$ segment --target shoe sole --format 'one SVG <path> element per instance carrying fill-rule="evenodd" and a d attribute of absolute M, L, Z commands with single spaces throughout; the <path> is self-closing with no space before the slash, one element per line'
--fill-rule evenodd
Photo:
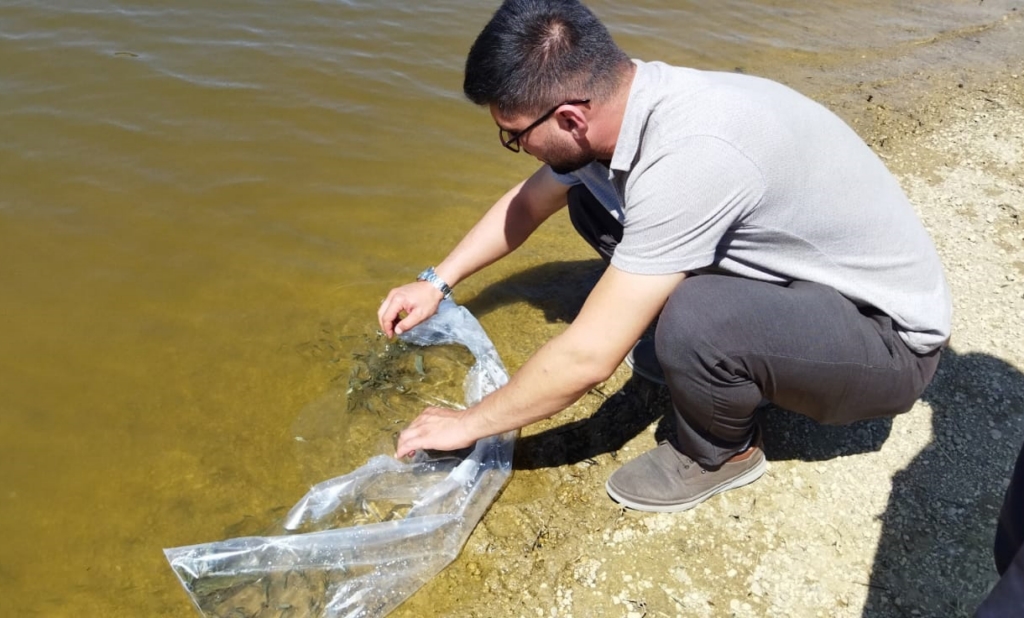
<path fill-rule="evenodd" d="M 755 466 L 738 476 L 710 489 L 706 492 L 687 502 L 672 504 L 648 504 L 636 502 L 622 496 L 617 492 L 606 482 L 606 491 L 613 500 L 624 506 L 638 511 L 655 512 L 680 512 L 692 509 L 713 496 L 728 490 L 738 488 L 752 483 L 760 478 L 767 471 L 767 461 L 763 456 Z"/>

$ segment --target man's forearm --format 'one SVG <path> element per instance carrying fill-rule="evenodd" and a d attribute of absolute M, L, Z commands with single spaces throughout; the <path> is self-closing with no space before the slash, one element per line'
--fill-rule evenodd
<path fill-rule="evenodd" d="M 548 418 L 570 406 L 592 388 L 606 379 L 614 369 L 614 365 L 592 354 L 587 348 L 576 345 L 572 340 L 573 335 L 567 331 L 541 347 L 515 374 L 507 385 L 496 391 L 468 410 L 465 420 L 469 425 L 468 429 L 477 439 L 515 429 Z"/>
<path fill-rule="evenodd" d="M 496 202 L 441 263 L 436 266 L 436 273 L 452 287 L 481 269 L 514 251 L 554 212 L 564 205 L 567 188 L 554 180 L 549 170 L 544 168 L 509 191 Z"/>
<path fill-rule="evenodd" d="M 686 277 L 683 273 L 664 275 L 632 275 L 611 266 L 592 291 L 576 319 L 563 333 L 546 344 L 523 365 L 506 386 L 496 391 L 466 412 L 467 429 L 476 438 L 508 431 L 549 417 L 571 405 L 591 388 L 609 377 L 664 305 L 669 295 Z"/>

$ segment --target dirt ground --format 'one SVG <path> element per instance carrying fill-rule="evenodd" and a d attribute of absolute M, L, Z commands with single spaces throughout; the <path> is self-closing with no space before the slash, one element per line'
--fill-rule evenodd
<path fill-rule="evenodd" d="M 679 514 L 645 514 L 622 510 L 605 495 L 604 482 L 618 466 L 652 447 L 666 429 L 667 391 L 633 378 L 626 366 L 562 415 L 523 430 L 512 479 L 474 532 L 459 558 L 396 611 L 393 616 L 609 616 L 634 618 L 670 616 L 901 617 L 970 615 L 997 578 L 990 555 L 994 524 L 1014 458 L 1024 439 L 1024 56 L 1024 19 L 1015 11 L 989 27 L 919 42 L 891 58 L 865 60 L 844 83 L 816 78 L 814 67 L 797 67 L 777 77 L 821 100 L 850 122 L 898 176 L 938 246 L 955 297 L 954 334 L 935 381 L 911 412 L 896 418 L 836 428 L 818 426 L 794 414 L 769 407 L 762 422 L 770 471 L 754 485 L 717 496 L 692 511 Z M 550 328 L 526 336 L 534 347 L 563 326 L 549 320 Z M 535 316 L 552 310 L 536 297 L 521 310 Z M 597 272 L 595 264 L 578 285 L 579 301 Z M 556 269 L 543 274 L 555 279 L 564 275 Z"/>

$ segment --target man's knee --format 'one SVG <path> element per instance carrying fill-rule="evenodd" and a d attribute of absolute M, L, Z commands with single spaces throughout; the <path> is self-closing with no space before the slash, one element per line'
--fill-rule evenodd
<path fill-rule="evenodd" d="M 728 287 L 731 282 L 721 280 L 735 278 L 713 275 L 704 275 L 688 278 L 671 294 L 659 319 L 655 340 L 659 358 L 664 366 L 687 361 L 692 362 L 713 352 L 717 347 L 718 336 L 733 318 L 730 313 L 736 310 L 736 303 L 727 300 L 728 292 L 723 295 L 722 287 Z"/>

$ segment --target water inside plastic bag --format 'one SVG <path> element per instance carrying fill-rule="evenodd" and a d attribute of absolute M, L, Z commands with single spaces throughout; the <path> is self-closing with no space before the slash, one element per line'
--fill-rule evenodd
<path fill-rule="evenodd" d="M 471 532 L 510 475 L 515 431 L 478 441 L 468 456 L 431 459 L 422 453 L 408 463 L 383 455 L 374 457 L 354 472 L 316 484 L 290 511 L 284 521 L 282 535 L 246 537 L 164 550 L 169 563 L 201 614 L 207 618 L 365 618 L 385 616 L 455 558 Z M 469 349 L 475 360 L 464 381 L 465 405 L 472 405 L 507 382 L 507 373 L 493 345 L 475 318 L 464 308 L 444 300 L 436 316 L 401 336 L 404 341 L 417 346 L 459 344 Z"/>

